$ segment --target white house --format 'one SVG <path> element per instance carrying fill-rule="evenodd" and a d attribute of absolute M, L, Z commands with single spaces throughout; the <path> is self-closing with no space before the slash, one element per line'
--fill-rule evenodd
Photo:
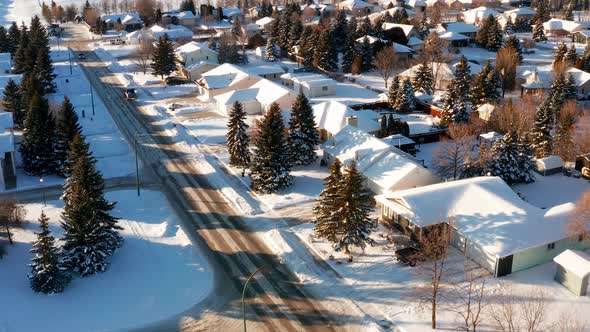
<path fill-rule="evenodd" d="M 446 23 L 441 24 L 440 28 L 446 31 L 455 33 L 463 35 L 469 37 L 471 41 L 475 41 L 476 34 L 479 29 L 478 27 L 472 24 L 468 24 L 463 22 L 452 22 Z"/>
<path fill-rule="evenodd" d="M 201 78 L 197 81 L 198 89 L 204 100 L 210 100 L 214 97 L 229 91 L 248 88 L 260 80 L 260 77 L 252 75 L 239 67 L 228 63 L 225 63 L 207 72 L 203 73 Z"/>
<path fill-rule="evenodd" d="M 472 24 L 477 24 L 482 22 L 491 15 L 495 17 L 501 14 L 494 9 L 489 7 L 481 6 L 476 8 L 462 12 L 463 18 L 465 23 Z"/>
<path fill-rule="evenodd" d="M 264 65 L 256 65 L 258 66 L 248 68 L 248 72 L 252 75 L 256 75 L 266 79 L 276 81 L 280 81 L 281 75 L 285 74 L 285 70 L 280 65 L 276 64 L 266 64 Z"/>
<path fill-rule="evenodd" d="M 201 43 L 194 42 L 190 42 L 177 48 L 175 52 L 179 61 L 186 67 L 192 66 L 193 64 L 198 63 L 203 61 L 215 63 L 218 61 L 217 52 L 208 48 L 205 44 Z"/>
<path fill-rule="evenodd" d="M 430 64 L 432 68 L 434 79 L 434 84 L 436 89 L 445 90 L 451 83 L 454 78 L 454 67 L 446 63 L 441 63 L 435 62 Z M 418 64 L 402 72 L 397 75 L 403 80 L 408 79 L 413 80 L 418 71 L 420 64 Z"/>
<path fill-rule="evenodd" d="M 549 262 L 566 249 L 582 249 L 590 247 L 590 240 L 568 238 L 566 226 L 575 207 L 574 203 L 566 203 L 546 210 L 535 207 L 522 200 L 503 180 L 497 177 L 477 177 L 468 179 L 436 184 L 380 195 L 375 198 L 381 207 L 381 216 L 386 220 L 397 224 L 419 237 L 423 229 L 430 227 L 451 227 L 451 244 L 460 250 L 468 257 L 498 277 Z"/>
<path fill-rule="evenodd" d="M 308 73 L 288 73 L 281 75 L 282 84 L 291 88 L 297 93 L 301 91 L 308 97 L 316 97 L 336 94 L 336 88 L 337 82 L 330 78 L 320 74 Z"/>
<path fill-rule="evenodd" d="M 0 190 L 10 189 L 16 185 L 16 165 L 15 161 L 16 153 L 16 149 L 14 140 L 13 129 L 14 126 L 12 113 L 8 112 L 0 111 Z"/>
<path fill-rule="evenodd" d="M 188 66 L 182 66 L 181 71 L 184 76 L 191 81 L 195 81 L 201 78 L 203 73 L 207 72 L 219 66 L 218 62 L 205 61 L 201 61 Z"/>
<path fill-rule="evenodd" d="M 251 115 L 258 114 L 268 111 L 270 107 L 273 103 L 277 103 L 280 109 L 284 111 L 290 109 L 297 96 L 286 88 L 266 79 L 262 79 L 255 84 L 248 88 L 229 91 L 214 97 L 217 104 L 217 109 L 219 113 L 225 116 L 229 116 L 230 110 L 236 101 L 241 103 L 246 113 Z"/>
<path fill-rule="evenodd" d="M 124 13 L 120 14 L 105 15 L 101 16 L 102 20 L 106 23 L 107 30 L 112 30 L 116 28 L 120 24 L 122 29 L 129 32 L 141 29 L 144 25 L 143 21 L 140 17 L 139 13 Z"/>
<path fill-rule="evenodd" d="M 167 27 L 163 27 L 158 25 L 154 25 L 148 29 L 148 32 L 151 36 L 154 41 L 165 35 L 167 35 L 169 39 L 180 43 L 184 42 L 188 42 L 192 40 L 193 32 L 189 29 L 183 26 L 179 25 L 168 25 Z"/>
<path fill-rule="evenodd" d="M 371 110 L 355 111 L 342 102 L 336 101 L 326 101 L 312 106 L 315 121 L 320 134 L 322 142 L 335 135 L 348 125 L 355 127 L 367 133 L 376 134 L 380 129 L 380 122 L 381 114 Z"/>
<path fill-rule="evenodd" d="M 360 0 L 346 0 L 339 3 L 338 6 L 341 10 L 344 10 L 355 16 L 364 16 L 372 13 L 375 9 L 375 5 L 371 3 Z"/>
<path fill-rule="evenodd" d="M 549 35 L 562 36 L 571 34 L 577 31 L 586 30 L 584 26 L 579 23 L 572 21 L 565 20 L 553 18 L 543 24 L 543 27 L 545 34 Z"/>
<path fill-rule="evenodd" d="M 198 17 L 190 11 L 182 11 L 180 12 L 176 11 L 174 12 L 170 12 L 162 14 L 162 23 L 167 24 L 181 25 L 188 27 L 192 27 L 196 25 Z"/>
<path fill-rule="evenodd" d="M 358 170 L 365 176 L 365 185 L 376 194 L 418 187 L 440 182 L 439 178 L 420 164 L 411 156 L 373 136 L 349 124 L 323 144 L 325 159 L 330 162 L 336 159 L 347 165 L 354 161 Z"/>

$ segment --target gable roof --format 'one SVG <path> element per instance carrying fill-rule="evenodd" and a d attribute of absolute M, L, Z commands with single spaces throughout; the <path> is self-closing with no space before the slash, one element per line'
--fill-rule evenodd
<path fill-rule="evenodd" d="M 197 51 L 202 50 L 206 52 L 218 53 L 216 51 L 212 50 L 207 47 L 202 43 L 200 43 L 192 41 L 179 47 L 175 50 L 175 53 L 183 57 L 185 57 L 190 54 Z"/>
<path fill-rule="evenodd" d="M 412 25 L 395 23 L 391 23 L 385 22 L 387 23 L 383 23 L 382 28 L 384 30 L 389 30 L 397 27 L 401 28 L 406 36 L 407 38 L 414 30 L 415 32 L 415 27 Z"/>
<path fill-rule="evenodd" d="M 453 22 L 449 23 L 443 23 L 442 25 L 445 30 L 448 31 L 456 33 L 474 33 L 478 31 L 478 27 L 474 25 L 465 23 L 463 22 Z"/>
<path fill-rule="evenodd" d="M 346 9 L 351 10 L 362 8 L 371 8 L 375 6 L 373 4 L 366 2 L 362 0 L 346 0 L 339 3 L 339 7 L 342 8 Z"/>
<path fill-rule="evenodd" d="M 258 101 L 263 105 L 269 105 L 286 95 L 293 93 L 290 90 L 267 79 L 262 79 L 249 88 L 230 91 L 227 92 L 214 97 L 217 101 L 219 103 L 226 105 L 232 104 L 236 102 Z"/>
<path fill-rule="evenodd" d="M 358 121 L 357 128 L 366 132 L 373 132 L 379 130 L 380 126 L 379 122 L 377 121 L 380 117 L 380 115 L 372 111 L 366 111 L 358 112 L 353 110 L 343 103 L 338 101 L 326 101 L 312 106 L 315 121 L 319 129 L 324 129 L 334 135 L 340 132 L 347 124 L 346 119 L 350 116 L 356 116 Z"/>
<path fill-rule="evenodd" d="M 573 21 L 569 21 L 560 19 L 553 18 L 548 21 L 544 23 L 543 22 L 543 26 L 544 30 L 548 31 L 555 30 L 564 30 L 571 33 L 577 31 L 586 29 L 582 25 L 578 23 Z"/>
<path fill-rule="evenodd" d="M 500 15 L 501 14 L 497 11 L 491 8 L 483 6 L 482 6 L 466 11 L 465 10 L 462 14 L 466 23 L 474 24 L 477 21 L 482 21 L 488 17 L 489 15 L 496 16 Z"/>
<path fill-rule="evenodd" d="M 454 72 L 453 67 L 446 63 L 434 62 L 430 64 L 432 68 L 433 72 L 437 72 L 437 80 L 452 80 L 454 77 Z M 414 78 L 417 73 L 419 68 L 422 64 L 418 64 L 398 74 L 400 76 Z"/>
<path fill-rule="evenodd" d="M 225 63 L 207 72 L 202 74 L 202 77 L 199 81 L 205 84 L 208 89 L 219 89 L 228 87 L 242 80 L 251 77 L 248 73 L 244 71 L 240 68 L 232 64 Z"/>
<path fill-rule="evenodd" d="M 563 267 L 568 271 L 571 272 L 580 278 L 583 278 L 590 274 L 590 257 L 585 253 L 581 251 L 567 249 L 553 259 L 553 261 Z"/>

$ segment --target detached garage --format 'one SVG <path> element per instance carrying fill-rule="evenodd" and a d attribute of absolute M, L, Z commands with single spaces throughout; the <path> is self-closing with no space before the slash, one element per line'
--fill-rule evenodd
<path fill-rule="evenodd" d="M 566 250 L 553 259 L 557 266 L 555 277 L 555 280 L 571 291 L 573 293 L 578 296 L 584 296 L 588 294 L 588 281 L 590 274 L 590 257 L 583 252 L 575 250 Z"/>

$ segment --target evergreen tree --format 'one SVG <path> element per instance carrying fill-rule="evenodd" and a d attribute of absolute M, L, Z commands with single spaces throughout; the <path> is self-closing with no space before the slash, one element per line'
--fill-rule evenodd
<path fill-rule="evenodd" d="M 330 174 L 324 179 L 324 187 L 319 196 L 313 209 L 314 213 L 314 231 L 317 236 L 325 239 L 333 243 L 337 243 L 340 237 L 342 225 L 338 212 L 342 207 L 339 192 L 342 185 L 343 176 L 341 170 L 343 165 L 337 158 L 329 167 Z"/>
<path fill-rule="evenodd" d="M 289 33 L 289 39 L 288 50 L 292 50 L 293 47 L 299 44 L 303 31 L 303 25 L 299 16 L 295 14 L 293 18 L 292 24 Z"/>
<path fill-rule="evenodd" d="M 329 30 L 323 30 L 320 35 L 314 54 L 314 63 L 319 67 L 325 70 L 330 71 L 335 71 L 338 69 L 337 60 L 337 53 L 332 43 Z"/>
<path fill-rule="evenodd" d="M 477 46 L 481 47 L 482 48 L 487 48 L 488 42 L 489 29 L 490 29 L 488 21 L 488 19 L 484 19 L 482 23 L 477 32 L 476 33 L 476 39 L 475 39 Z"/>
<path fill-rule="evenodd" d="M 59 166 L 60 173 L 64 175 L 69 175 L 66 171 L 67 166 L 66 165 L 67 158 L 70 145 L 76 135 L 81 135 L 81 128 L 78 122 L 78 117 L 68 97 L 65 96 L 60 110 L 56 118 L 56 144 L 55 149 L 56 161 Z"/>
<path fill-rule="evenodd" d="M 352 16 L 348 21 L 347 30 L 349 36 L 353 38 L 352 39 L 356 40 L 358 38 L 363 37 L 358 34 L 358 25 L 356 17 Z"/>
<path fill-rule="evenodd" d="M 38 176 L 51 174 L 55 174 L 58 168 L 54 151 L 55 145 L 55 126 L 53 117 L 49 114 L 49 107 L 46 100 L 36 94 L 32 99 L 27 113 L 24 125 L 23 138 L 20 148 L 25 173 L 29 175 Z"/>
<path fill-rule="evenodd" d="M 348 38 L 348 29 L 346 15 L 344 11 L 340 10 L 336 15 L 335 21 L 332 28 L 332 34 L 334 42 L 339 48 L 346 44 Z"/>
<path fill-rule="evenodd" d="M 371 24 L 370 21 L 367 15 L 364 19 L 360 25 L 357 30 L 357 36 L 362 37 L 370 35 L 374 35 L 375 33 Z"/>
<path fill-rule="evenodd" d="M 550 10 L 548 1 L 544 0 L 538 0 L 537 5 L 536 12 L 531 21 L 536 23 L 534 24 L 542 23 L 547 21 L 550 20 Z"/>
<path fill-rule="evenodd" d="M 545 101 L 537 108 L 534 125 L 531 132 L 531 147 L 533 148 L 536 158 L 543 158 L 551 155 L 552 151 L 553 139 L 551 134 L 552 126 L 552 116 L 549 107 Z"/>
<path fill-rule="evenodd" d="M 289 50 L 289 35 L 291 28 L 292 23 L 290 15 L 286 12 L 280 16 L 280 25 L 278 28 L 277 43 L 282 50 Z"/>
<path fill-rule="evenodd" d="M 344 48 L 342 60 L 342 71 L 345 73 L 350 73 L 352 69 L 352 66 L 354 59 L 357 55 L 356 45 L 356 41 L 353 34 L 348 34 Z"/>
<path fill-rule="evenodd" d="M 19 45 L 21 39 L 21 35 L 20 31 L 16 22 L 13 22 L 8 30 L 8 51 L 13 57 Z"/>
<path fill-rule="evenodd" d="M 20 36 L 20 40 L 17 48 L 13 57 L 13 61 L 14 73 L 19 74 L 33 71 L 34 64 L 35 58 L 33 58 L 29 48 L 29 36 L 28 32 L 24 26 L 22 32 L 21 30 Z"/>
<path fill-rule="evenodd" d="M 292 106 L 290 119 L 289 123 L 288 140 L 289 158 L 291 165 L 307 165 L 311 164 L 317 159 L 316 148 L 319 144 L 319 137 L 314 117 L 313 110 L 304 94 L 300 92 Z"/>
<path fill-rule="evenodd" d="M 577 89 L 576 82 L 572 74 L 568 73 L 566 77 L 565 84 L 565 94 L 564 99 L 567 100 L 576 100 L 577 94 Z"/>
<path fill-rule="evenodd" d="M 470 66 L 466 58 L 462 55 L 460 62 L 456 66 L 452 83 L 453 88 L 456 90 L 456 94 L 459 99 L 462 100 L 466 99 L 468 95 L 471 88 L 471 71 Z"/>
<path fill-rule="evenodd" d="M 62 226 L 64 230 L 62 263 L 70 270 L 79 273 L 82 277 L 105 271 L 108 265 L 108 257 L 112 255 L 117 248 L 121 246 L 123 240 L 117 231 L 123 229 L 117 224 L 119 219 L 110 215 L 116 204 L 109 202 L 104 198 L 104 184 L 102 176 L 95 168 L 96 161 L 88 150 L 88 146 L 80 135 L 76 135 L 71 143 L 67 163 L 73 166 L 64 186 L 64 193 L 62 197 L 64 204 L 64 210 L 62 214 Z"/>
<path fill-rule="evenodd" d="M 13 79 L 9 79 L 4 90 L 2 105 L 5 111 L 10 112 L 13 114 L 14 127 L 18 129 L 22 129 L 24 124 L 24 112 L 22 104 L 22 97 L 19 90 L 19 86 L 15 82 Z"/>
<path fill-rule="evenodd" d="M 502 46 L 502 42 L 503 37 L 501 28 L 496 19 L 493 15 L 490 15 L 487 20 L 488 28 L 488 32 L 487 49 L 491 51 L 496 51 Z"/>
<path fill-rule="evenodd" d="M 544 33 L 543 22 L 539 21 L 538 20 L 535 24 L 532 35 L 533 40 L 536 42 L 545 42 L 548 40 Z"/>
<path fill-rule="evenodd" d="M 267 41 L 265 53 L 265 60 L 271 62 L 272 62 L 276 61 L 275 52 L 276 46 L 273 38 L 269 37 Z"/>
<path fill-rule="evenodd" d="M 504 33 L 508 35 L 512 34 L 514 31 L 514 24 L 510 15 L 508 15 L 504 28 Z"/>
<path fill-rule="evenodd" d="M 357 169 L 354 160 L 345 170 L 337 196 L 336 201 L 339 208 L 336 212 L 336 217 L 340 223 L 341 230 L 339 232 L 338 240 L 334 245 L 334 249 L 338 251 L 342 250 L 351 257 L 350 249 L 354 246 L 364 249 L 368 243 L 371 247 L 375 242 L 370 238 L 370 234 L 376 227 L 376 220 L 372 219 L 370 215 L 375 205 L 375 201 L 372 193 L 368 189 L 364 187 L 364 177 Z"/>
<path fill-rule="evenodd" d="M 31 288 L 36 292 L 40 292 L 46 294 L 54 294 L 63 292 L 66 286 L 70 281 L 70 277 L 59 264 L 58 257 L 58 249 L 55 243 L 55 239 L 51 235 L 48 224 L 49 219 L 42 210 L 38 220 L 41 231 L 35 233 L 37 240 L 33 242 L 31 252 L 34 256 L 30 265 L 31 273 L 27 276 L 30 280 Z"/>
<path fill-rule="evenodd" d="M 361 59 L 361 69 L 364 73 L 373 69 L 374 56 L 373 55 L 373 48 L 369 41 L 367 37 L 365 36 L 360 46 L 360 50 L 359 52 Z"/>
<path fill-rule="evenodd" d="M 482 105 L 487 102 L 489 98 L 488 93 L 489 94 L 487 81 L 488 77 L 494 70 L 489 61 L 488 60 L 484 66 L 483 66 L 481 71 L 477 74 L 473 83 L 472 89 L 470 91 L 470 99 L 474 106 L 478 106 Z"/>
<path fill-rule="evenodd" d="M 196 8 L 194 3 L 193 0 L 184 0 L 180 5 L 179 11 L 180 9 L 181 13 L 183 11 L 191 11 L 195 16 L 196 12 Z"/>
<path fill-rule="evenodd" d="M 169 39 L 167 34 L 165 34 L 159 38 L 156 44 L 153 55 L 151 65 L 154 75 L 159 76 L 164 80 L 164 76 L 168 76 L 176 71 L 177 61 L 172 42 Z"/>
<path fill-rule="evenodd" d="M 441 116 L 441 124 L 448 125 L 452 123 L 463 122 L 467 122 L 469 118 L 466 108 L 457 90 L 450 85 L 445 97 L 445 101 L 443 109 Z"/>
<path fill-rule="evenodd" d="M 575 45 L 572 45 L 565 55 L 565 59 L 567 62 L 569 66 L 575 66 L 577 62 L 578 57 L 576 51 Z"/>
<path fill-rule="evenodd" d="M 522 51 L 522 47 L 518 38 L 514 36 L 511 36 L 506 39 L 503 47 L 511 47 L 515 50 L 518 55 L 519 64 L 522 63 L 523 59 Z"/>
<path fill-rule="evenodd" d="M 420 91 L 426 94 L 433 94 L 434 90 L 433 85 L 433 80 L 434 82 L 432 70 L 428 62 L 424 61 L 418 68 L 417 72 L 412 83 L 415 91 Z"/>
<path fill-rule="evenodd" d="M 501 177 L 506 183 L 510 185 L 522 182 L 531 182 L 533 178 L 529 168 L 530 162 L 530 156 L 525 153 L 524 146 L 517 143 L 516 133 L 512 131 L 505 134 L 503 139 L 494 143 L 490 152 L 491 156 L 489 163 L 484 168 L 484 174 L 488 174 Z"/>
<path fill-rule="evenodd" d="M 392 113 L 390 113 L 388 118 L 387 125 L 387 132 L 386 136 L 394 135 L 399 133 L 399 119 L 394 118 Z"/>
<path fill-rule="evenodd" d="M 35 65 L 35 76 L 39 83 L 41 87 L 43 95 L 51 94 L 56 92 L 57 87 L 54 81 L 54 79 L 58 76 L 54 74 L 54 70 L 53 65 L 51 61 L 50 56 L 46 48 L 39 48 Z"/>
<path fill-rule="evenodd" d="M 315 52 L 317 43 L 319 39 L 319 32 L 313 30 L 312 31 L 310 27 L 306 27 L 310 30 L 309 36 L 303 40 L 303 42 L 299 51 L 299 54 L 302 58 L 303 65 L 308 68 L 313 66 Z"/>
<path fill-rule="evenodd" d="M 226 137 L 227 145 L 230 156 L 230 164 L 233 166 L 246 168 L 250 165 L 251 155 L 249 148 L 249 138 L 247 132 L 249 126 L 245 123 L 246 115 L 241 103 L 236 101 L 233 106 L 229 115 L 228 130 Z"/>
<path fill-rule="evenodd" d="M 563 62 L 566 56 L 568 50 L 567 47 L 563 41 L 561 41 L 561 42 L 558 46 L 558 47 L 554 53 L 554 63 L 559 63 Z"/>
<path fill-rule="evenodd" d="M 581 70 L 588 72 L 590 71 L 590 44 L 587 44 L 584 50 L 584 52 L 580 62 L 581 62 Z"/>
<path fill-rule="evenodd" d="M 285 130 L 280 109 L 276 103 L 273 103 L 262 119 L 258 122 L 258 126 L 257 134 L 254 139 L 255 150 L 250 174 L 253 191 L 264 193 L 272 193 L 290 186 L 292 182 L 292 177 L 290 173 L 288 149 L 285 137 Z"/>
<path fill-rule="evenodd" d="M 500 84 L 498 76 L 495 70 L 492 67 L 492 69 L 488 74 L 485 80 L 485 84 L 486 102 L 495 102 L 500 96 L 499 91 L 498 93 L 498 88 Z"/>
<path fill-rule="evenodd" d="M 401 87 L 401 83 L 399 78 L 398 76 L 394 76 L 390 85 L 388 93 L 388 102 L 391 108 L 395 110 L 397 109 L 398 101 L 398 91 L 399 93 Z"/>
<path fill-rule="evenodd" d="M 398 111 L 402 113 L 407 113 L 415 111 L 416 106 L 416 102 L 412 85 L 409 79 L 406 79 L 403 84 L 401 96 L 398 100 Z"/>
<path fill-rule="evenodd" d="M 0 52 L 3 53 L 9 53 L 10 51 L 9 41 L 7 32 L 4 26 L 0 26 Z"/>
<path fill-rule="evenodd" d="M 388 127 L 387 116 L 384 114 L 383 114 L 380 120 L 380 130 L 378 135 L 381 139 L 382 138 L 389 136 L 388 133 Z"/>

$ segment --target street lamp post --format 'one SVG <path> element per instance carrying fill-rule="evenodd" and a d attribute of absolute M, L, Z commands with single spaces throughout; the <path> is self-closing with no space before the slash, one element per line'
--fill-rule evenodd
<path fill-rule="evenodd" d="M 265 266 L 261 266 L 253 272 L 250 276 L 246 281 L 243 288 L 242 297 L 242 304 L 243 324 L 243 332 L 247 332 L 246 319 L 246 309 L 245 296 L 247 288 L 249 284 L 249 283 L 258 272 L 262 270 Z"/>
<path fill-rule="evenodd" d="M 135 160 L 136 172 L 136 179 L 137 195 L 139 198 L 140 194 L 140 181 L 139 174 L 138 155 L 138 135 L 137 133 L 134 137 Z"/>
<path fill-rule="evenodd" d="M 93 93 L 93 88 L 91 84 L 90 86 L 91 99 L 92 109 L 92 113 L 94 117 L 95 115 L 95 107 Z"/>

